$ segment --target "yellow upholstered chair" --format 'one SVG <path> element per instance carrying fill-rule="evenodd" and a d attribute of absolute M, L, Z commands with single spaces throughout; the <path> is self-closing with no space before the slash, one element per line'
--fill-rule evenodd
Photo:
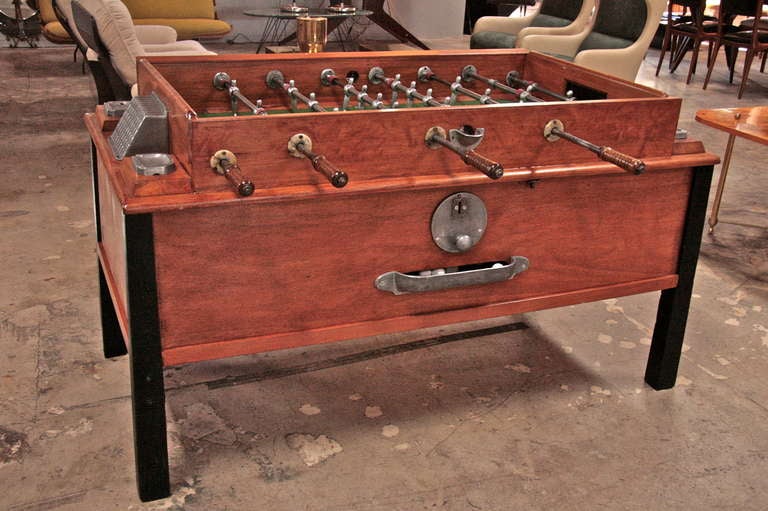
<path fill-rule="evenodd" d="M 122 0 L 128 9 L 135 25 L 169 26 L 173 28 L 176 33 L 174 37 L 179 40 L 222 37 L 231 31 L 231 24 L 217 18 L 215 0 Z M 68 44 L 74 42 L 57 17 L 51 0 L 37 0 L 43 26 L 42 31 L 43 36 L 50 41 L 56 43 Z M 153 43 L 143 40 L 154 36 L 139 30 L 138 34 L 140 39 L 148 44 Z"/>
<path fill-rule="evenodd" d="M 62 25 L 55 13 L 51 0 L 38 0 L 37 4 L 40 14 L 42 25 L 42 34 L 48 41 L 59 44 L 69 44 L 74 42 L 67 31 Z"/>

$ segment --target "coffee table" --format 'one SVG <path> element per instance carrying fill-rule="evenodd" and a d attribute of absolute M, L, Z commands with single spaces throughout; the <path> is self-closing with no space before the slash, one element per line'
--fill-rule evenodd
<path fill-rule="evenodd" d="M 709 233 L 713 234 L 715 226 L 718 222 L 718 216 L 723 192 L 736 137 L 742 137 L 759 143 L 768 145 L 768 106 L 753 106 L 748 107 L 699 110 L 696 114 L 696 120 L 708 126 L 727 132 L 729 136 L 727 143 L 715 196 L 709 219 Z"/>
<path fill-rule="evenodd" d="M 299 17 L 324 17 L 329 20 L 328 31 L 329 35 L 335 31 L 337 32 L 337 42 L 341 43 L 342 47 L 346 52 L 345 43 L 350 42 L 351 26 L 345 30 L 340 26 L 353 17 L 372 15 L 374 11 L 358 9 L 354 12 L 333 12 L 326 9 L 311 9 L 307 12 L 297 13 L 282 10 L 278 8 L 271 9 L 258 9 L 246 10 L 242 14 L 266 19 L 266 25 L 258 44 L 257 53 L 268 43 L 276 43 L 281 44 L 294 37 L 286 37 L 288 26 Z"/>

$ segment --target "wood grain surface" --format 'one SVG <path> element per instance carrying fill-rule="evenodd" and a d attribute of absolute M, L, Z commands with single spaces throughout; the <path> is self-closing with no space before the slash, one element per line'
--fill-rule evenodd
<path fill-rule="evenodd" d="M 448 130 L 466 125 L 485 129 L 485 138 L 477 151 L 509 169 L 562 163 L 587 163 L 597 161 L 595 155 L 563 141 L 552 143 L 543 139 L 543 127 L 550 119 L 561 119 L 568 130 L 598 145 L 606 145 L 637 158 L 670 156 L 681 101 L 659 92 L 526 50 L 421 52 L 372 52 L 353 54 L 222 56 L 205 59 L 162 57 L 139 61 L 139 84 L 142 95 L 154 91 L 169 105 L 173 151 L 191 174 L 196 191 L 229 190 L 229 183 L 210 169 L 209 160 L 218 149 L 234 151 L 243 170 L 259 189 L 325 184 L 306 159 L 293 158 L 286 149 L 289 137 L 302 132 L 312 137 L 315 150 L 348 174 L 351 182 L 429 175 L 455 175 L 476 172 L 447 150 L 429 150 L 424 143 L 425 133 L 435 125 Z M 228 111 L 230 103 L 227 92 L 214 89 L 212 79 L 217 72 L 227 71 L 250 100 L 263 99 L 266 109 L 288 112 L 290 102 L 285 91 L 267 88 L 265 77 L 272 70 L 280 70 L 287 81 L 293 79 L 303 93 L 317 92 L 319 102 L 329 109 L 342 105 L 342 88 L 320 84 L 321 71 L 331 67 L 341 77 L 354 70 L 361 76 L 358 86 L 367 82 L 368 69 L 379 65 L 389 77 L 399 73 L 405 85 L 416 79 L 420 66 L 429 65 L 436 74 L 451 82 L 468 63 L 476 66 L 480 74 L 503 82 L 508 71 L 519 70 L 523 78 L 562 93 L 568 80 L 606 92 L 608 100 L 535 104 L 476 105 L 447 108 L 420 108 L 378 111 L 354 111 L 311 113 L 288 113 L 253 116 L 199 118 L 202 113 Z M 416 84 L 421 93 L 432 87 L 434 96 L 441 99 L 451 93 L 446 86 L 431 82 Z M 385 84 L 369 86 L 371 97 L 382 91 L 387 99 L 391 92 Z M 483 93 L 487 86 L 477 80 L 466 86 Z M 495 91 L 494 97 L 503 99 L 505 94 Z"/>
<path fill-rule="evenodd" d="M 714 128 L 763 144 L 768 144 L 768 106 L 751 106 L 753 107 L 730 108 L 699 110 L 695 117 L 697 121 Z"/>
<path fill-rule="evenodd" d="M 173 178 L 160 176 L 143 183 L 129 164 L 112 158 L 104 115 L 85 116 L 98 153 L 103 239 L 99 250 L 124 331 L 126 296 L 124 214 L 152 213 L 163 358 L 168 365 L 491 317 L 674 287 L 684 220 L 695 167 L 718 161 L 696 141 L 673 141 L 681 102 L 657 91 L 524 50 L 442 52 L 142 58 L 138 63 L 140 92 L 157 94 L 168 108 L 171 150 L 182 171 Z M 331 66 L 340 75 L 356 69 L 363 76 L 375 65 L 409 83 L 423 64 L 450 81 L 469 63 L 481 74 L 502 81 L 509 70 L 518 69 L 524 78 L 561 93 L 568 81 L 606 93 L 607 100 L 336 112 L 201 118 L 200 114 L 229 109 L 228 95 L 212 87 L 213 74 L 226 70 L 250 99 L 264 98 L 266 108 L 287 108 L 286 93 L 268 89 L 263 79 L 271 69 L 279 69 L 306 93 L 317 91 L 320 103 L 341 104 L 341 88 L 319 86 L 320 71 Z M 527 256 L 531 267 L 511 281 L 434 292 L 397 296 L 374 288 L 375 278 L 388 271 L 410 272 L 505 260 L 513 256 Z M 463 255 L 442 252 L 431 239 L 430 223 L 434 209 L 447 196 L 458 191 L 476 193 L 488 208 L 488 227 L 481 242 Z M 487 130 L 477 152 L 503 164 L 506 173 L 498 182 L 488 179 L 445 148 L 429 149 L 423 139 L 430 127 L 456 128 L 467 125 Z M 550 119 L 560 119 L 570 133 L 645 160 L 647 173 L 634 177 L 563 140 L 545 141 L 542 128 Z M 350 184 L 335 190 L 306 161 L 288 155 L 287 140 L 298 132 L 312 137 L 315 151 L 349 174 Z M 253 196 L 238 198 L 224 178 L 210 170 L 209 157 L 221 148 L 235 152 L 243 172 L 257 184 Z M 436 98 L 449 93 L 443 86 L 432 84 Z M 475 83 L 473 89 L 482 93 L 486 85 Z M 372 96 L 385 88 L 370 87 Z"/>
<path fill-rule="evenodd" d="M 691 171 L 671 171 L 642 176 L 598 176 L 548 181 L 533 189 L 520 182 L 494 186 L 407 191 L 341 199 L 330 196 L 263 205 L 243 204 L 216 208 L 157 213 L 155 217 L 157 272 L 164 349 L 213 341 L 262 336 L 393 318 L 415 316 L 653 279 L 674 277 Z M 530 258 L 530 269 L 509 282 L 446 291 L 397 296 L 374 289 L 375 277 L 389 271 L 409 272 L 507 259 L 514 254 Z M 447 254 L 432 242 L 429 226 L 433 210 L 448 195 L 457 191 L 476 192 L 488 207 L 488 229 L 478 245 L 465 254 Z"/>

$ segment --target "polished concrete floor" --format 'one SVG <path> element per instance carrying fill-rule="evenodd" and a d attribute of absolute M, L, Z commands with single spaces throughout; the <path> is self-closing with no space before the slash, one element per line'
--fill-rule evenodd
<path fill-rule="evenodd" d="M 738 139 L 717 233 L 704 239 L 677 387 L 657 393 L 643 383 L 643 374 L 658 295 L 654 293 L 481 322 L 166 369 L 173 497 L 142 505 L 135 492 L 127 359 L 102 358 L 97 303 L 95 240 L 88 165 L 90 144 L 80 117 L 95 106 L 94 88 L 66 48 L 1 50 L 0 55 L 0 139 L 2 143 L 0 207 L 0 511 L 161 510 L 322 510 L 329 511 L 574 509 L 667 510 L 768 510 L 768 199 L 768 147 Z M 727 135 L 693 122 L 696 109 L 768 103 L 768 75 L 755 71 L 744 99 L 738 101 L 721 68 L 708 91 L 701 92 L 702 73 L 687 87 L 682 74 L 653 76 L 658 53 L 652 50 L 639 75 L 639 82 L 685 98 L 679 124 L 714 153 L 722 155 Z"/>

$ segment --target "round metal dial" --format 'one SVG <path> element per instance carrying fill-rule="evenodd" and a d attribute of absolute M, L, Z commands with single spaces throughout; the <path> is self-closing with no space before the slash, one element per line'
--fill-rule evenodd
<path fill-rule="evenodd" d="M 466 192 L 459 192 L 445 198 L 436 209 L 433 214 L 431 224 L 431 231 L 433 240 L 442 250 L 452 253 L 461 253 L 469 250 L 480 241 L 486 229 L 487 223 L 487 210 L 482 200 L 476 195 Z"/>

